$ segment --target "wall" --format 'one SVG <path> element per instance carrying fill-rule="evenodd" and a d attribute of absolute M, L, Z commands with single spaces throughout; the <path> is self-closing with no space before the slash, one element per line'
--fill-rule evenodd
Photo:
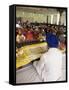
<path fill-rule="evenodd" d="M 49 10 L 49 8 L 47 12 L 44 12 L 40 13 L 36 11 L 34 14 L 31 10 L 31 12 L 23 11 L 22 9 L 20 10 L 17 9 L 16 12 L 16 16 L 18 17 L 22 17 L 23 19 L 23 21 L 29 20 L 31 22 L 35 22 L 36 21 L 42 23 L 44 22 L 47 23 L 47 15 L 48 17 L 48 23 L 55 24 L 59 24 L 59 20 L 57 22 L 57 17 L 59 19 L 58 15 L 59 13 L 55 10 L 53 9 L 54 10 Z M 61 21 L 61 25 L 64 25 L 62 24 L 66 25 L 66 12 L 63 12 L 62 14 Z M 52 15 L 53 17 L 51 17 Z M 50 19 L 52 18 L 52 20 Z M 59 16 L 60 16 L 61 15 L 59 15 Z"/>

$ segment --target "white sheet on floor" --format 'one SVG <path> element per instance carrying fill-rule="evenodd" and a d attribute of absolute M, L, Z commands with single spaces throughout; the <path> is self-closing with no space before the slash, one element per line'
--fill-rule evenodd
<path fill-rule="evenodd" d="M 16 71 L 16 83 L 27 83 L 38 82 L 42 82 L 42 81 L 35 69 L 32 64 L 29 64 L 28 66 Z"/>

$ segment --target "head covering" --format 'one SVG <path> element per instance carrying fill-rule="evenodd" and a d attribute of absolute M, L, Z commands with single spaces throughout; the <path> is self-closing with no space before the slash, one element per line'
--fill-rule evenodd
<path fill-rule="evenodd" d="M 49 47 L 52 47 L 57 48 L 58 46 L 58 40 L 57 36 L 52 34 L 53 33 L 47 33 L 46 37 L 46 41 L 47 41 Z"/>
<path fill-rule="evenodd" d="M 23 28 L 18 24 L 16 24 L 16 28 Z"/>

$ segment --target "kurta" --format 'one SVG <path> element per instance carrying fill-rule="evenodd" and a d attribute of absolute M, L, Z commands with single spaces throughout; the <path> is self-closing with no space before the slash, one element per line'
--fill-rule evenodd
<path fill-rule="evenodd" d="M 62 54 L 60 50 L 56 48 L 51 48 L 47 51 L 49 52 L 44 53 L 41 57 L 39 61 L 35 61 L 33 64 L 39 75 L 41 76 L 42 80 L 46 82 L 51 81 L 57 81 L 61 79 L 62 75 Z"/>

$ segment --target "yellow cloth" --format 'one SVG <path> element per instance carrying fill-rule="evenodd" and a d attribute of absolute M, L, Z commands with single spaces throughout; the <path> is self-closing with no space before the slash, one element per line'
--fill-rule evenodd
<path fill-rule="evenodd" d="M 16 68 L 18 68 L 27 64 L 36 59 L 40 58 L 41 54 L 43 54 L 47 49 L 47 43 L 46 42 L 42 42 L 44 43 L 35 44 L 24 46 L 20 48 L 19 52 L 20 54 L 22 50 L 22 54 L 17 57 L 16 60 Z"/>

